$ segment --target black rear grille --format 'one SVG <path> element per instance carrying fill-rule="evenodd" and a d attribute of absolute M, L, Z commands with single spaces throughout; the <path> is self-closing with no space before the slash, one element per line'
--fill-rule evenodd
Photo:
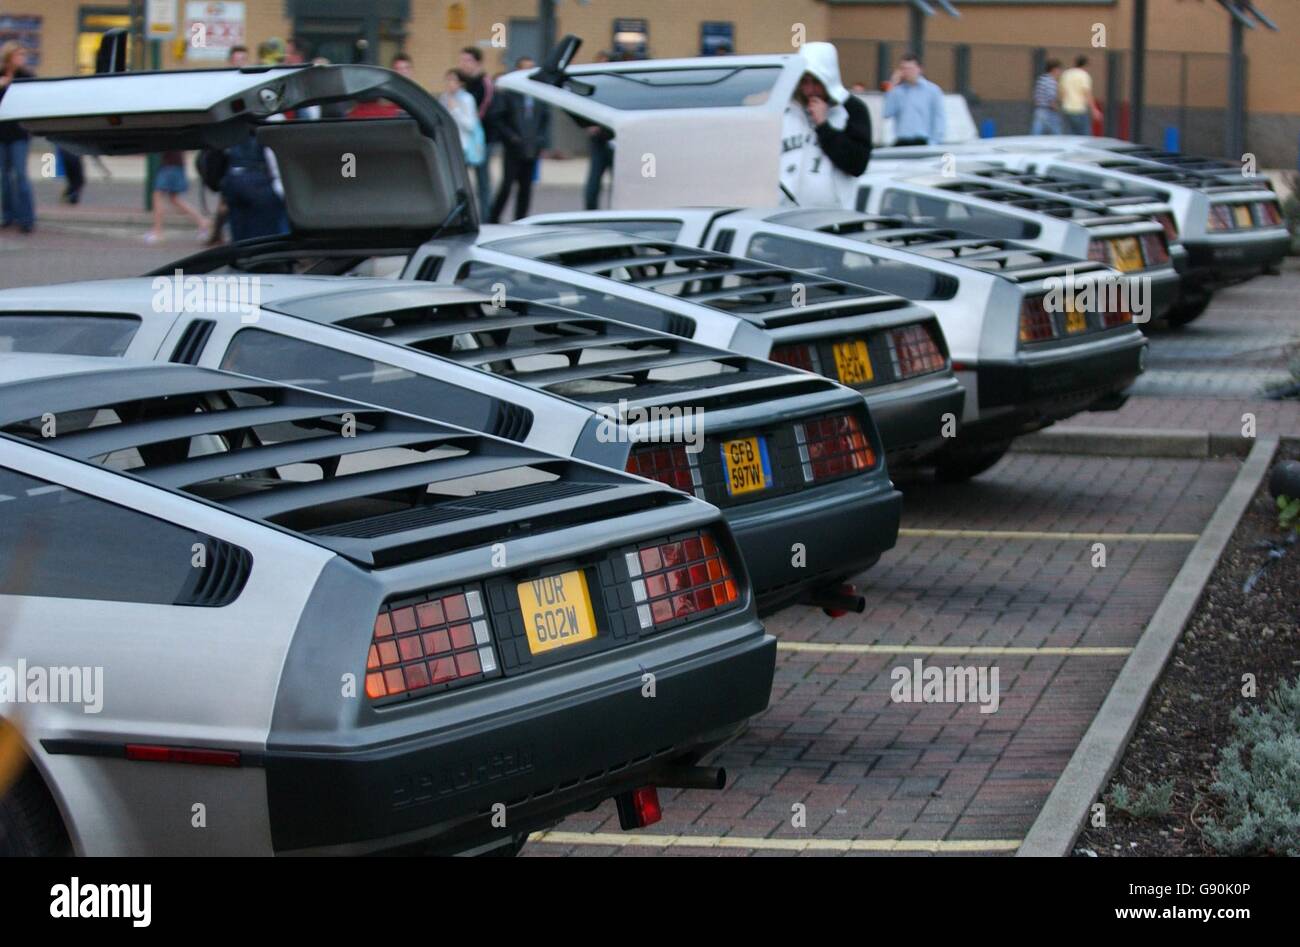
<path fill-rule="evenodd" d="M 200 319 L 192 322 L 186 327 L 169 360 L 174 363 L 196 365 L 209 338 L 215 326 L 215 320 Z"/>
<path fill-rule="evenodd" d="M 610 489 L 610 485 L 575 482 L 558 482 L 543 484 L 533 484 L 470 497 L 452 499 L 432 506 L 399 511 L 310 530 L 309 534 L 369 539 L 465 519 L 485 513 L 520 508 L 542 502 L 562 499 Z"/>
<path fill-rule="evenodd" d="M 174 604 L 199 607 L 220 607 L 230 604 L 239 596 L 251 573 L 252 555 L 247 550 L 222 540 L 209 537 L 204 544 L 205 564 L 194 568 L 192 578 Z"/>

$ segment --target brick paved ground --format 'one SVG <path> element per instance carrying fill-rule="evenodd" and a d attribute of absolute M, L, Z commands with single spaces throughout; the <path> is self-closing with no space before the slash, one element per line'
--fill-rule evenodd
<path fill-rule="evenodd" d="M 666 818 L 648 833 L 758 838 L 999 840 L 1023 837 L 1123 663 L 1124 656 L 989 656 L 810 653 L 782 651 L 770 706 L 743 737 L 717 756 L 733 778 L 724 792 L 662 792 Z M 1180 566 L 1191 542 L 1107 542 L 1107 567 L 1092 568 L 1090 541 L 908 537 L 859 583 L 870 603 L 864 615 L 831 620 L 813 609 L 790 608 L 767 623 L 782 642 L 929 646 L 1132 647 Z M 975 482 L 957 487 L 917 487 L 908 494 L 904 526 L 917 529 L 1006 529 L 1061 532 L 1196 532 L 1205 523 L 1237 470 L 1235 460 L 1152 460 L 1013 455 Z M 997 666 L 1002 699 L 997 713 L 981 714 L 975 705 L 893 703 L 890 670 L 910 665 L 919 656 L 928 664 Z M 617 832 L 617 815 L 608 803 L 559 827 L 566 832 Z M 616 851 L 609 846 L 543 843 L 528 847 L 528 855 L 585 854 Z M 807 806 L 807 828 L 791 826 L 793 803 Z M 752 854 L 748 849 L 709 850 L 711 854 Z M 678 853 L 637 847 L 636 854 Z"/>
<path fill-rule="evenodd" d="M 824 650 L 781 650 L 770 707 L 740 739 L 717 755 L 732 777 L 724 792 L 664 791 L 665 819 L 647 833 L 768 840 L 817 840 L 843 849 L 847 840 L 943 840 L 947 845 L 1022 838 L 1124 662 L 1123 654 L 853 653 L 836 646 L 1075 648 L 1128 648 L 1134 644 L 1190 548 L 1190 541 L 1107 540 L 1107 566 L 1093 568 L 1091 540 L 905 535 L 876 568 L 858 581 L 870 602 L 866 614 L 831 621 L 812 609 L 789 609 L 768 623 L 781 642 Z M 909 487 L 903 524 L 907 530 L 982 530 L 1087 533 L 1198 533 L 1238 469 L 1236 460 L 1151 460 L 1012 454 L 975 482 L 955 487 Z M 1266 400 L 1263 387 L 1281 380 L 1300 331 L 1294 300 L 1300 295 L 1300 267 L 1293 262 L 1280 278 L 1262 278 L 1221 293 L 1203 319 L 1178 332 L 1151 330 L 1150 370 L 1122 411 L 1073 418 L 1062 427 L 1147 427 L 1236 433 L 1246 410 L 1256 415 L 1260 432 L 1300 436 L 1300 403 Z M 115 214 L 111 205 L 139 206 L 133 184 L 92 189 L 92 213 L 71 221 L 62 209 L 46 209 L 38 233 L 28 238 L 0 234 L 0 286 L 140 273 L 195 248 L 188 231 L 176 231 L 161 249 L 140 244 L 140 226 Z M 910 666 L 916 656 L 928 664 L 998 667 L 1001 698 L 998 713 L 982 715 L 975 705 L 893 703 L 890 670 Z M 619 847 L 589 833 L 619 831 L 611 804 L 560 825 L 574 839 L 529 844 L 527 855 L 663 854 L 762 855 L 782 852 L 755 848 Z M 574 188 L 542 187 L 537 210 L 578 206 Z M 794 803 L 806 806 L 806 828 L 790 824 Z M 49 182 L 37 182 L 43 201 L 53 193 Z"/>

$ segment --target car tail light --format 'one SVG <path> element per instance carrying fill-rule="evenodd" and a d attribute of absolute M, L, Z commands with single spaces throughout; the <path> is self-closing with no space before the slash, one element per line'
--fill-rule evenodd
<path fill-rule="evenodd" d="M 1104 264 L 1109 264 L 1110 260 L 1110 249 L 1108 240 L 1094 238 L 1089 241 L 1088 256 L 1089 260 Z"/>
<path fill-rule="evenodd" d="M 820 373 L 817 365 L 818 361 L 812 345 L 808 344 L 785 344 L 772 347 L 769 359 L 772 361 L 798 368 L 813 373 Z"/>
<path fill-rule="evenodd" d="M 1143 255 L 1148 266 L 1162 265 L 1170 261 L 1166 239 L 1163 233 L 1157 232 L 1140 234 Z"/>
<path fill-rule="evenodd" d="M 1232 212 L 1229 206 L 1225 204 L 1213 204 L 1210 209 L 1207 223 L 1209 230 L 1228 230 L 1233 229 L 1233 221 Z"/>
<path fill-rule="evenodd" d="M 809 483 L 871 469 L 876 465 L 877 458 L 856 416 L 847 413 L 796 424 L 796 440 L 799 445 L 804 478 Z"/>
<path fill-rule="evenodd" d="M 455 686 L 498 676 L 500 672 L 492 647 L 488 623 L 481 594 L 476 590 L 437 595 L 398 607 L 384 606 L 377 615 L 366 665 L 366 693 L 369 698 L 378 699 Z"/>
<path fill-rule="evenodd" d="M 1104 307 L 1101 313 L 1102 324 L 1104 328 L 1111 328 L 1129 324 L 1132 322 L 1132 316 L 1130 312 L 1122 308 L 1113 311 Z"/>
<path fill-rule="evenodd" d="M 702 483 L 698 467 L 693 461 L 693 457 L 683 444 L 645 444 L 633 447 L 626 466 L 627 472 L 660 482 L 693 496 Z"/>
<path fill-rule="evenodd" d="M 943 369 L 946 360 L 929 327 L 924 324 L 914 324 L 893 329 L 890 333 L 895 370 L 898 378 L 903 379 Z"/>
<path fill-rule="evenodd" d="M 1160 223 L 1164 231 L 1167 242 L 1170 243 L 1176 242 L 1178 238 L 1178 230 L 1177 225 L 1172 213 L 1163 212 L 1153 215 L 1154 219 Z"/>
<path fill-rule="evenodd" d="M 1258 226 L 1273 226 L 1280 225 L 1283 221 L 1280 209 L 1277 204 L 1271 201 L 1261 201 L 1254 205 L 1256 210 L 1255 219 Z"/>
<path fill-rule="evenodd" d="M 709 532 L 683 539 L 647 545 L 625 555 L 641 629 L 657 628 L 738 602 L 740 593 L 729 563 Z"/>
<path fill-rule="evenodd" d="M 1043 297 L 1029 297 L 1024 300 L 1021 311 L 1019 333 L 1020 341 L 1026 343 L 1048 340 L 1056 337 L 1056 328 L 1050 313 L 1046 311 Z"/>

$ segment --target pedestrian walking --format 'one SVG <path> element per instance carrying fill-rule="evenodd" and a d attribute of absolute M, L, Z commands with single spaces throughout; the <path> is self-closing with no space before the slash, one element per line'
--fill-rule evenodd
<path fill-rule="evenodd" d="M 1064 71 L 1059 78 L 1060 107 L 1064 120 L 1066 133 L 1077 135 L 1090 135 L 1093 118 L 1100 118 L 1101 113 L 1094 96 L 1091 76 L 1087 70 L 1088 59 L 1084 54 L 1075 58 L 1073 67 Z"/>
<path fill-rule="evenodd" d="M 152 205 L 153 223 L 152 228 L 145 236 L 145 242 L 156 243 L 163 237 L 165 205 L 169 205 L 175 210 L 188 218 L 195 224 L 200 240 L 207 240 L 209 222 L 195 209 L 180 196 L 188 190 L 188 183 L 184 166 L 184 154 L 180 151 L 168 151 L 162 153 L 154 178 L 152 190 Z"/>
<path fill-rule="evenodd" d="M 801 206 L 852 206 L 856 178 L 866 170 L 871 153 L 872 135 L 870 116 L 865 104 L 846 89 L 841 79 L 836 48 L 830 42 L 805 43 L 801 50 L 805 70 L 783 115 L 780 182 L 787 198 Z"/>
<path fill-rule="evenodd" d="M 245 140 L 226 150 L 227 167 L 222 180 L 222 192 L 227 206 L 232 243 L 255 237 L 287 232 L 289 228 L 283 200 L 283 192 L 274 158 L 270 151 L 260 146 L 251 133 Z"/>
<path fill-rule="evenodd" d="M 549 128 L 549 110 L 532 96 L 512 91 L 497 96 L 491 122 L 502 142 L 503 158 L 503 178 L 494 200 L 489 218 L 490 222 L 499 222 L 511 192 L 515 191 L 515 220 L 528 215 L 532 187 L 538 158 L 545 144 Z M 527 57 L 521 57 L 516 63 L 516 69 L 530 69 L 535 63 Z"/>
<path fill-rule="evenodd" d="M 60 147 L 56 149 L 56 153 L 63 170 L 65 181 L 65 188 L 60 198 L 66 203 L 78 204 L 85 184 L 85 175 L 84 164 L 82 156 Z"/>
<path fill-rule="evenodd" d="M 498 139 L 490 114 L 495 98 L 494 84 L 484 69 L 482 51 L 476 46 L 467 46 L 460 51 L 458 66 L 464 88 L 473 98 L 477 105 L 479 119 L 484 131 L 487 144 L 487 155 L 482 163 L 474 169 L 480 215 L 486 217 L 491 203 L 490 158 L 493 143 Z"/>
<path fill-rule="evenodd" d="M 469 92 L 465 90 L 458 69 L 449 69 L 444 76 L 445 88 L 439 99 L 457 125 L 465 164 L 476 172 L 486 159 L 486 142 L 483 128 L 477 112 L 477 105 Z"/>
<path fill-rule="evenodd" d="M 942 144 L 946 130 L 946 119 L 943 93 L 939 86 L 924 77 L 922 62 L 914 53 L 908 53 L 902 57 L 890 81 L 891 86 L 884 96 L 883 117 L 894 119 L 895 145 Z"/>
<path fill-rule="evenodd" d="M 1033 91 L 1033 114 L 1031 126 L 1031 135 L 1058 135 L 1062 133 L 1062 122 L 1059 107 L 1059 79 L 1061 72 L 1060 60 L 1050 59 L 1045 64 L 1044 70 L 1036 79 Z"/>
<path fill-rule="evenodd" d="M 2 210 L 1 230 L 16 227 L 23 234 L 31 234 L 35 225 L 35 205 L 27 168 L 30 140 L 30 134 L 16 122 L 1 122 L 0 127 L 0 203 Z M 27 69 L 27 51 L 15 40 L 0 46 L 0 99 L 14 80 L 33 77 L 33 73 Z"/>

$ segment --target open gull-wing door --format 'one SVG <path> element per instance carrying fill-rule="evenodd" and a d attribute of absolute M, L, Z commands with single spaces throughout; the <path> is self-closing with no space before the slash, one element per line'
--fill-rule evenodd
<path fill-rule="evenodd" d="M 293 236 L 353 236 L 391 231 L 409 242 L 432 234 L 475 231 L 477 215 L 455 124 L 443 107 L 417 84 L 387 69 L 362 65 L 342 65 L 123 73 L 14 82 L 0 101 L 0 121 L 12 120 L 66 148 L 83 153 L 116 154 L 229 147 L 253 132 L 277 155 Z M 287 113 L 313 105 L 372 98 L 385 98 L 406 111 L 405 119 L 281 122 Z"/>
<path fill-rule="evenodd" d="M 802 73 L 802 59 L 796 54 L 783 55 L 714 57 L 569 66 L 554 54 L 538 69 L 510 73 L 497 81 L 497 88 L 530 95 L 572 115 L 582 124 L 599 124 L 613 131 L 612 208 L 647 208 L 692 205 L 771 205 L 779 200 L 779 162 L 782 113 Z M 566 37 L 568 57 L 577 43 Z"/>

